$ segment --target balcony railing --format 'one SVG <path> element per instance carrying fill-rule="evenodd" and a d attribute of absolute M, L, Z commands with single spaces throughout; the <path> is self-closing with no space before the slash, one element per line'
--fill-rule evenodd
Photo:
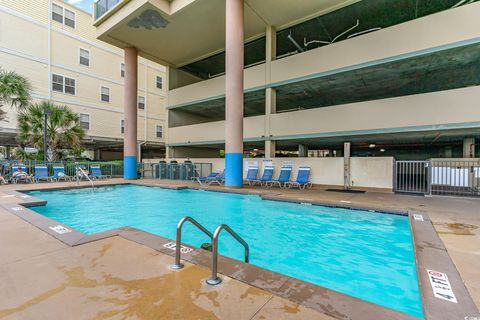
<path fill-rule="evenodd" d="M 123 0 L 99 0 L 95 2 L 94 11 L 94 16 L 95 20 L 97 20 L 106 13 Z"/>

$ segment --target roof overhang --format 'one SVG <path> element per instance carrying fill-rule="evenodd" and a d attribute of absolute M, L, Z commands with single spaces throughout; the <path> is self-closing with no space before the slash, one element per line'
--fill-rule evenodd
<path fill-rule="evenodd" d="M 101 40 L 120 48 L 135 47 L 139 50 L 139 54 L 145 58 L 174 67 L 180 67 L 224 50 L 225 44 L 225 0 L 123 0 L 94 23 L 97 28 L 97 37 Z M 245 0 L 245 41 L 264 36 L 267 24 L 273 26 L 279 30 L 327 13 L 359 1 L 354 0 Z"/>

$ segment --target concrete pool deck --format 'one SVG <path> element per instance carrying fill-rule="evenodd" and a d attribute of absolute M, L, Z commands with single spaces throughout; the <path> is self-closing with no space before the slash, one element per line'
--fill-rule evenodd
<path fill-rule="evenodd" d="M 177 273 L 167 268 L 174 261 L 171 256 L 118 236 L 87 243 L 73 247 L 66 245 L 0 207 L 0 319 L 65 319 L 66 315 L 74 313 L 78 319 L 152 319 L 160 317 L 170 319 L 331 319 L 333 318 L 245 283 L 223 276 L 226 285 L 212 288 L 203 284 L 203 280 L 208 277 L 209 270 L 204 267 L 188 263 L 188 267 Z M 266 189 L 255 187 L 244 191 L 308 202 L 316 201 L 324 203 L 342 204 L 398 210 L 411 210 L 428 213 L 474 300 L 479 305 L 480 288 L 478 271 L 480 267 L 479 200 L 447 198 L 428 198 L 376 193 L 350 194 L 332 192 L 316 189 L 299 192 L 292 190 Z M 0 186 L 0 205 L 21 203 L 23 199 L 11 191 L 16 190 L 75 187 L 76 183 L 44 183 L 32 185 Z M 141 180 L 138 184 L 156 184 L 174 186 L 196 186 L 188 182 Z M 120 183 L 124 180 L 114 179 L 100 184 Z M 465 314 L 464 317 L 474 317 L 478 314 Z M 218 191 L 224 188 L 211 187 Z"/>

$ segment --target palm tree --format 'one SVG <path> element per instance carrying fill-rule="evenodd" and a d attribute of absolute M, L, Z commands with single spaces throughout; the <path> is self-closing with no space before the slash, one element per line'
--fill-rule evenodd
<path fill-rule="evenodd" d="M 81 147 L 81 142 L 86 133 L 80 123 L 79 115 L 72 111 L 69 107 L 56 105 L 49 101 L 44 101 L 36 104 L 31 105 L 19 113 L 18 117 L 19 139 L 21 143 L 42 150 L 44 142 L 44 116 L 48 113 L 47 128 L 47 161 L 55 161 L 59 159 L 61 149 L 76 149 Z"/>
<path fill-rule="evenodd" d="M 13 71 L 7 71 L 0 68 L 0 121 L 4 120 L 6 112 L 1 109 L 5 104 L 9 104 L 20 109 L 25 108 L 29 104 L 30 100 L 30 94 L 31 86 L 29 81 L 24 77 Z"/>

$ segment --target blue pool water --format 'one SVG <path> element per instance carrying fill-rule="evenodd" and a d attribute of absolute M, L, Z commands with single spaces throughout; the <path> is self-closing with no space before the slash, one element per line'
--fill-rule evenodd
<path fill-rule="evenodd" d="M 29 192 L 29 194 L 48 201 L 48 205 L 31 208 L 37 212 L 88 234 L 124 226 L 130 226 L 175 240 L 176 225 L 181 218 L 188 214 L 212 231 L 221 223 L 227 223 L 249 243 L 251 252 L 251 263 L 268 269 L 416 316 L 423 317 L 410 229 L 407 217 L 383 213 L 261 200 L 260 196 L 231 194 L 194 190 L 173 190 L 131 185 L 96 188 L 95 192 L 85 189 Z M 222 233 L 219 250 L 221 254 L 242 260 L 243 248 L 226 233 Z M 189 224 L 185 224 L 182 241 L 197 247 L 210 239 Z"/>

